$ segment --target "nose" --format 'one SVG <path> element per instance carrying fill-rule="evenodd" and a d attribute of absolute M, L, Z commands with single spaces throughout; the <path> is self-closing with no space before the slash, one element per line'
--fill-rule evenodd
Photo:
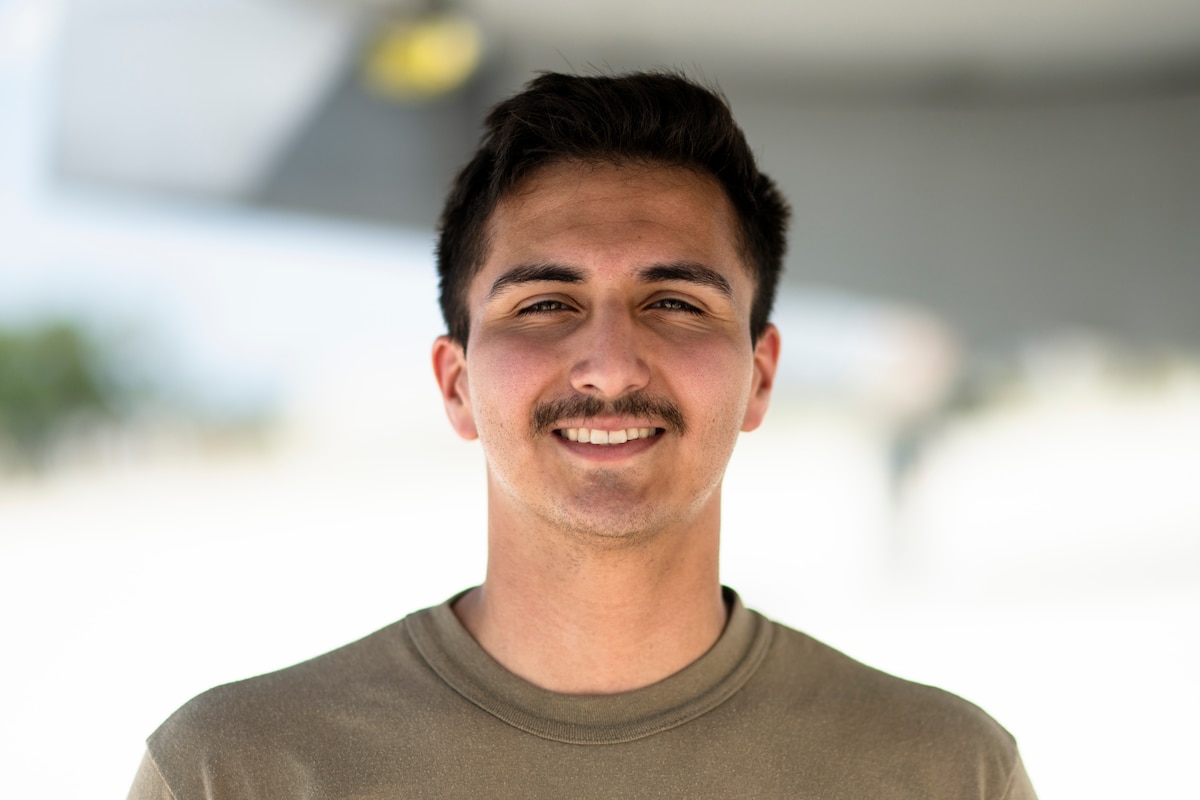
<path fill-rule="evenodd" d="M 571 369 L 570 378 L 573 388 L 580 393 L 614 399 L 630 392 L 644 388 L 650 380 L 650 369 L 644 357 L 642 336 L 630 310 L 615 303 L 596 310 L 583 326 L 575 332 L 577 346 L 574 350 L 576 360 Z"/>

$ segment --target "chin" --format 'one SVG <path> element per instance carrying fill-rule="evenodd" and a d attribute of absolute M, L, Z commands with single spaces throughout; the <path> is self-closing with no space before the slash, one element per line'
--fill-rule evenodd
<path fill-rule="evenodd" d="M 546 516 L 549 522 L 571 538 L 598 548 L 613 549 L 641 544 L 655 539 L 675 529 L 691 530 L 693 526 L 687 521 L 696 519 L 701 511 L 702 504 L 685 508 L 663 506 L 661 502 L 646 501 L 642 504 L 593 503 L 586 505 L 559 505 L 552 508 Z"/>
<path fill-rule="evenodd" d="M 592 520 L 560 520 L 558 527 L 562 534 L 581 546 L 596 550 L 618 550 L 640 546 L 656 539 L 663 533 L 663 526 L 632 526 L 620 527 L 598 524 Z"/>

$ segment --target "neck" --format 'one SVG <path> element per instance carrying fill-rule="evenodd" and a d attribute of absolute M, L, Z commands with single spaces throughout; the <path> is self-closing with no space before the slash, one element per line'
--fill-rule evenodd
<path fill-rule="evenodd" d="M 489 559 L 485 583 L 459 599 L 453 610 L 484 650 L 512 673 L 544 689 L 571 694 L 605 694 L 632 690 L 659 681 L 698 659 L 714 644 L 724 628 L 727 612 L 721 593 L 718 574 L 719 494 L 711 507 L 677 528 L 623 542 L 590 542 L 523 519 L 518 527 L 494 512 L 489 519 Z"/>

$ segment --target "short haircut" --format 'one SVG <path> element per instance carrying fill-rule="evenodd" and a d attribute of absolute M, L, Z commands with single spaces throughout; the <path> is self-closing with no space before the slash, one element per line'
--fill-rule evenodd
<path fill-rule="evenodd" d="M 498 203 L 538 168 L 565 162 L 682 167 L 712 176 L 721 185 L 737 216 L 742 257 L 756 281 L 750 321 L 751 338 L 756 342 L 769 320 L 784 257 L 789 208 L 772 180 L 758 170 L 752 153 L 723 96 L 676 73 L 640 72 L 613 76 L 577 76 L 546 72 L 528 83 L 523 91 L 496 105 L 487 116 L 478 151 L 455 178 L 441 216 L 437 254 L 441 307 L 450 337 L 466 347 L 470 322 L 466 299 L 467 288 L 487 257 L 487 225 Z"/>

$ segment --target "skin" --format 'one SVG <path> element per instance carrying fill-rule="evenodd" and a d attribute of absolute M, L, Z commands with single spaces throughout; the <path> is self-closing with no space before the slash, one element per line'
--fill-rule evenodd
<path fill-rule="evenodd" d="M 449 419 L 460 436 L 481 441 L 488 467 L 489 557 L 485 583 L 459 600 L 454 610 L 481 646 L 510 671 L 544 688 L 569 693 L 612 693 L 648 685 L 681 669 L 712 647 L 726 622 L 718 575 L 721 480 L 739 432 L 756 429 L 766 412 L 778 360 L 779 336 L 773 325 L 752 342 L 748 322 L 755 283 L 738 250 L 734 212 L 716 181 L 682 168 L 568 164 L 542 168 L 499 204 L 489 223 L 489 253 L 466 293 L 471 322 L 468 350 L 445 336 L 436 341 L 432 360 Z M 575 427 L 610 429 L 651 426 L 659 435 L 607 447 L 568 441 L 556 432 Z M 640 408 L 622 408 L 621 400 L 632 396 L 650 400 Z M 600 401 L 595 409 L 570 408 L 584 397 Z M 534 411 L 553 409 L 539 427 Z"/>

